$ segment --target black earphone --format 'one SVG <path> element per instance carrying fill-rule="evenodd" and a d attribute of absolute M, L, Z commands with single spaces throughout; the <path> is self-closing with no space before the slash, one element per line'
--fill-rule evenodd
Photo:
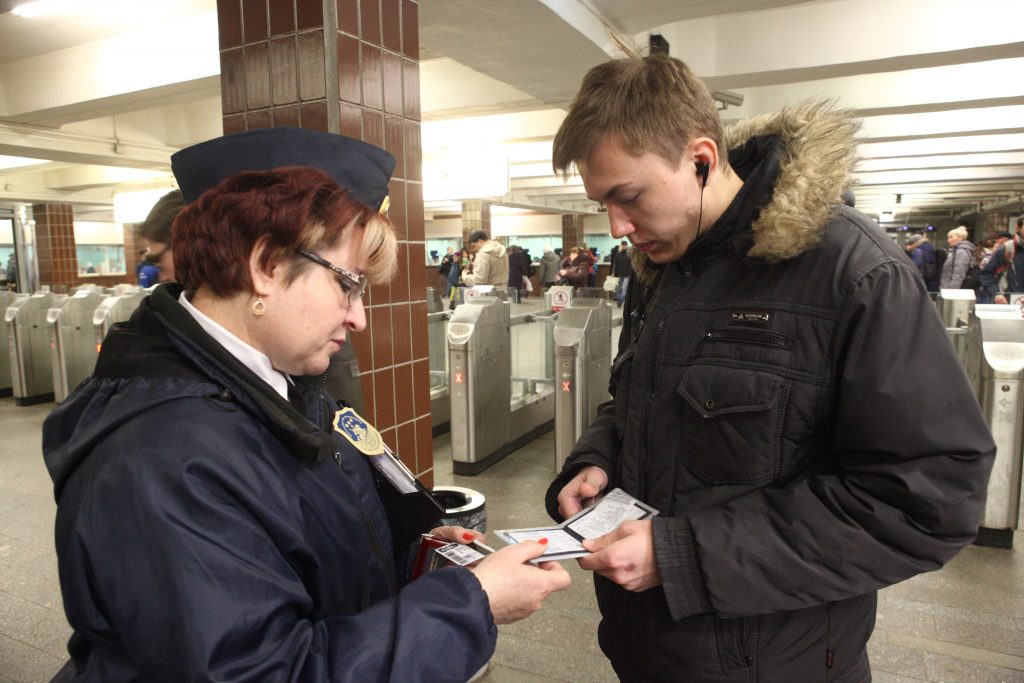
<path fill-rule="evenodd" d="M 702 187 L 706 186 L 707 179 L 709 174 L 709 163 L 705 161 L 695 161 L 696 173 L 701 177 L 702 181 Z"/>

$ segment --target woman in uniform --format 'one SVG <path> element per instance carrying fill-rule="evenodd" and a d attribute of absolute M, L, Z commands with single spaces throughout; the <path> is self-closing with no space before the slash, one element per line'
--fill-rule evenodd
<path fill-rule="evenodd" d="M 129 322 L 113 330 L 104 342 L 95 373 L 49 416 L 44 426 L 44 452 L 58 503 L 56 541 L 65 611 L 74 632 L 69 643 L 70 661 L 57 678 L 102 681 L 465 681 L 484 665 L 496 646 L 496 623 L 512 622 L 533 612 L 550 592 L 568 587 L 568 573 L 555 563 L 529 564 L 545 547 L 538 543 L 512 545 L 467 568 L 442 569 L 408 582 L 408 549 L 433 518 L 412 519 L 422 507 L 394 505 L 427 493 L 396 491 L 375 465 L 385 448 L 373 427 L 346 408 L 341 410 L 317 387 L 331 357 L 366 321 L 362 298 L 368 283 L 385 283 L 396 271 L 396 240 L 390 223 L 378 210 L 395 160 L 382 150 L 341 136 L 281 127 L 226 136 L 178 152 L 171 163 L 187 204 L 175 221 L 173 247 L 177 284 L 160 285 L 142 304 Z M 480 536 L 461 527 L 440 527 L 433 534 L 464 543 Z"/>

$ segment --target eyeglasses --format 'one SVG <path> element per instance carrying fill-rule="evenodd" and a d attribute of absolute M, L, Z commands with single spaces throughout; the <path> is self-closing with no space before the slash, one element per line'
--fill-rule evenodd
<path fill-rule="evenodd" d="M 335 265 L 323 258 L 313 253 L 299 249 L 296 253 L 336 273 L 340 277 L 338 282 L 343 293 L 347 296 L 350 305 L 361 299 L 368 284 L 367 276 L 363 274 L 356 274 Z"/>

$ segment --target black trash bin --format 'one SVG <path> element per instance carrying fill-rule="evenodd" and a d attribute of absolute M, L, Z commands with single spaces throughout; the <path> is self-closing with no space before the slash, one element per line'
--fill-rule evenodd
<path fill-rule="evenodd" d="M 445 514 L 440 521 L 439 525 L 450 526 L 460 526 L 477 531 L 481 533 L 486 533 L 486 503 L 484 495 L 479 492 L 468 488 L 456 486 L 436 486 L 432 492 L 433 497 L 445 510 Z"/>

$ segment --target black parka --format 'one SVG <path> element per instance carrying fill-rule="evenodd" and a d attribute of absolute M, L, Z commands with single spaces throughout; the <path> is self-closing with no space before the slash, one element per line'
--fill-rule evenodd
<path fill-rule="evenodd" d="M 298 381 L 288 402 L 210 337 L 177 301 L 178 285 L 163 285 L 144 301 L 129 322 L 115 327 L 105 340 L 96 370 L 44 421 L 43 448 L 57 498 L 56 545 L 65 613 L 74 632 L 68 647 L 74 664 L 63 672 L 69 680 L 108 681 L 465 681 L 487 661 L 497 637 L 488 601 L 476 578 L 464 569 L 439 569 L 403 587 L 402 558 L 394 555 L 389 517 L 379 498 L 367 458 L 331 429 L 331 413 L 315 388 Z"/>
<path fill-rule="evenodd" d="M 745 184 L 725 213 L 679 260 L 661 267 L 637 259 L 639 287 L 631 287 L 610 388 L 614 397 L 585 432 L 547 494 L 548 511 L 558 519 L 556 494 L 581 467 L 594 463 L 608 472 L 611 482 L 662 511 L 653 523 L 655 554 L 663 585 L 637 595 L 595 576 L 601 612 L 600 643 L 623 680 L 708 681 L 862 681 L 870 678 L 865 645 L 873 629 L 877 589 L 942 566 L 975 536 L 995 447 L 967 380 L 918 274 L 890 237 L 862 213 L 838 204 L 852 159 L 853 125 L 827 105 L 809 104 L 732 131 L 731 163 Z"/>

